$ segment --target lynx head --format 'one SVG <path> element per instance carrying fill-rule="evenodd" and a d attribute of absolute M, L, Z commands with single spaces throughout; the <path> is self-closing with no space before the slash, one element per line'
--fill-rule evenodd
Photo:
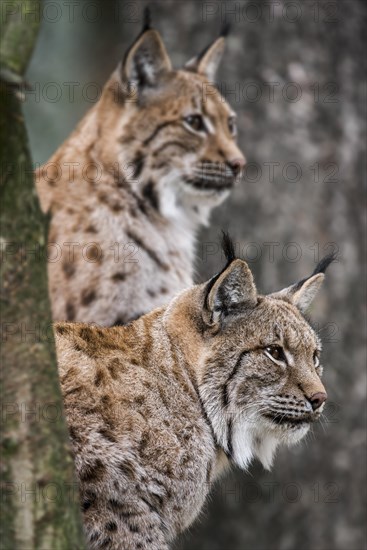
<path fill-rule="evenodd" d="M 308 432 L 311 423 L 320 418 L 327 396 L 321 379 L 322 371 L 320 361 L 321 345 L 320 340 L 303 315 L 314 298 L 324 279 L 324 272 L 333 258 L 327 257 L 319 263 L 312 275 L 282 291 L 265 296 L 258 294 L 249 268 L 246 262 L 236 258 L 230 241 L 225 238 L 228 262 L 222 272 L 203 285 L 197 286 L 189 301 L 182 293 L 176 300 L 180 314 L 171 318 L 178 327 L 189 314 L 193 328 L 189 336 L 191 340 L 192 362 L 197 356 L 198 390 L 206 416 L 212 427 L 217 443 L 238 466 L 246 468 L 252 458 L 258 458 L 266 468 L 270 468 L 276 448 L 280 443 L 291 444 L 297 442 Z"/>
<path fill-rule="evenodd" d="M 112 166 L 118 158 L 119 177 L 133 187 L 134 191 L 150 199 L 156 207 L 169 216 L 177 216 L 177 210 L 184 210 L 194 218 L 203 218 L 209 209 L 223 201 L 238 178 L 245 163 L 244 158 L 236 143 L 236 115 L 214 85 L 215 74 L 224 50 L 225 38 L 223 34 L 181 69 L 174 71 L 159 33 L 147 23 L 106 86 L 97 110 L 101 135 L 105 139 L 100 139 L 101 157 L 106 165 Z"/>

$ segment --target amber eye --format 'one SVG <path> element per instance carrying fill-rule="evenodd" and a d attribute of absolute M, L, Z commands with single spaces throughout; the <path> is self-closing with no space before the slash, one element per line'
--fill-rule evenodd
<path fill-rule="evenodd" d="M 265 348 L 265 352 L 269 355 L 276 361 L 286 362 L 286 359 L 284 351 L 282 347 L 274 345 Z"/>
<path fill-rule="evenodd" d="M 236 118 L 234 117 L 229 117 L 228 122 L 228 129 L 232 136 L 236 136 L 237 134 L 237 127 Z"/>
<path fill-rule="evenodd" d="M 201 115 L 195 114 L 196 115 L 191 115 L 187 116 L 184 120 L 193 130 L 198 131 L 205 131 L 205 125 L 203 119 Z"/>

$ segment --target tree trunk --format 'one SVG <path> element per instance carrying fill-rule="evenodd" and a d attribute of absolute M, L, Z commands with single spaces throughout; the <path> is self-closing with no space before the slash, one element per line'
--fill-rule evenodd
<path fill-rule="evenodd" d="M 1 537 L 3 549 L 61 549 L 84 548 L 77 490 L 59 386 L 47 289 L 45 244 L 48 223 L 41 214 L 34 186 L 32 166 L 28 146 L 28 140 L 21 107 L 19 88 L 36 39 L 40 18 L 40 5 L 38 0 L 2 2 L 1 20 L 2 36 L 0 46 L 1 70 L 0 166 L 1 172 L 1 270 L 3 285 L 1 298 L 2 334 L 2 417 L 3 429 L 2 452 L 2 530 Z"/>

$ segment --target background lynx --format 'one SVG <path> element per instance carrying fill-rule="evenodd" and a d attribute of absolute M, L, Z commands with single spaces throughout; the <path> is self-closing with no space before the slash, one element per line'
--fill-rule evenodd
<path fill-rule="evenodd" d="M 215 73 L 224 49 L 224 36 L 219 37 L 200 55 L 192 60 L 181 70 L 174 71 L 159 34 L 148 26 L 144 29 L 106 85 L 100 100 L 87 114 L 77 128 L 52 157 L 37 173 L 37 186 L 43 210 L 52 212 L 49 243 L 57 243 L 62 252 L 60 261 L 49 261 L 49 285 L 54 319 L 93 322 L 103 325 L 123 324 L 166 302 L 177 292 L 192 284 L 193 247 L 196 229 L 207 222 L 210 211 L 227 197 L 244 165 L 244 158 L 236 144 L 236 127 L 235 114 L 214 86 Z"/>
<path fill-rule="evenodd" d="M 232 244 L 226 238 L 225 245 L 228 262 L 223 271 L 208 282 L 182 292 L 168 305 L 146 315 L 126 327 L 100 328 L 79 324 L 58 323 L 55 328 L 61 381 L 84 513 L 86 531 L 90 548 L 165 550 L 169 541 L 191 524 L 204 504 L 210 485 L 230 463 L 247 469 L 252 458 L 258 458 L 266 468 L 270 468 L 277 445 L 296 443 L 307 433 L 311 422 L 319 418 L 327 396 L 320 378 L 322 371 L 319 360 L 321 346 L 318 337 L 302 315 L 318 291 L 331 258 L 327 258 L 318 265 L 313 275 L 282 291 L 265 297 L 257 293 L 250 270 L 245 262 L 235 258 Z"/>

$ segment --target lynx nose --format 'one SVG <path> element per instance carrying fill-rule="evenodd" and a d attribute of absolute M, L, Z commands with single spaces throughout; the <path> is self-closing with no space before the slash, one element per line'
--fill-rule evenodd
<path fill-rule="evenodd" d="M 236 176 L 240 174 L 240 173 L 243 169 L 246 163 L 244 157 L 237 157 L 228 161 L 228 164 L 233 172 Z"/>
<path fill-rule="evenodd" d="M 319 392 L 315 394 L 309 399 L 309 400 L 314 411 L 318 409 L 326 400 L 327 398 L 327 394 L 324 392 Z"/>

